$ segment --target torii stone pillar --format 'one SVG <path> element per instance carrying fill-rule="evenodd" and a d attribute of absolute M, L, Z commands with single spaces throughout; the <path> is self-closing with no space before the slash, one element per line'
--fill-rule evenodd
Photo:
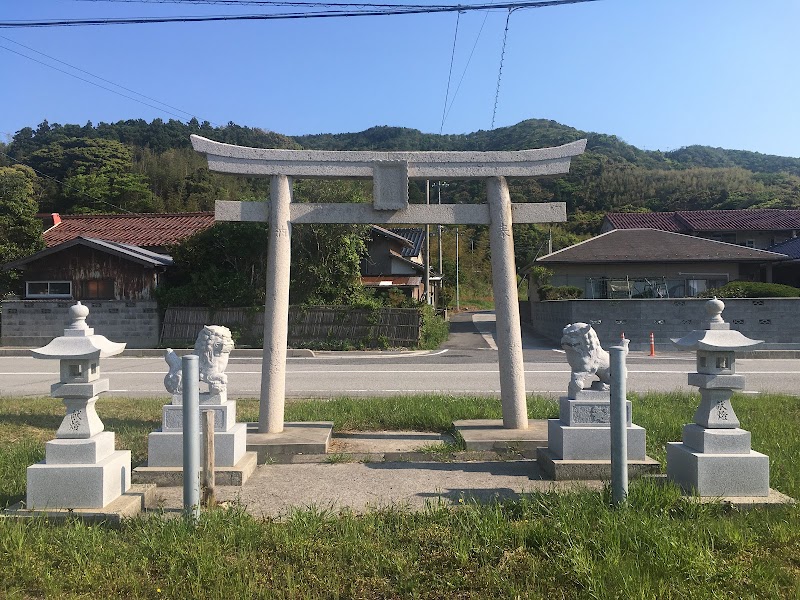
<path fill-rule="evenodd" d="M 191 139 L 193 148 L 207 157 L 210 170 L 234 174 L 272 177 L 270 202 L 216 202 L 216 220 L 270 222 L 266 303 L 264 319 L 264 348 L 259 423 L 259 433 L 280 433 L 284 426 L 286 348 L 287 344 L 291 224 L 296 223 L 428 224 L 481 224 L 490 226 L 490 242 L 496 311 L 503 424 L 507 429 L 526 429 L 528 425 L 512 227 L 512 223 L 542 223 L 567 221 L 565 203 L 512 204 L 505 178 L 556 175 L 568 172 L 572 157 L 585 151 L 586 139 L 552 148 L 506 152 L 350 152 L 259 149 L 223 144 L 193 135 Z M 374 204 L 292 204 L 291 199 L 291 178 L 372 178 L 374 183 Z M 489 205 L 412 205 L 408 203 L 408 183 L 408 179 L 487 179 Z"/>

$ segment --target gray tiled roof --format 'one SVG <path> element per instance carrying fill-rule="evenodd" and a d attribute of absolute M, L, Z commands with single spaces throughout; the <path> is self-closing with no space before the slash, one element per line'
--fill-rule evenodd
<path fill-rule="evenodd" d="M 682 234 L 651 229 L 616 229 L 539 258 L 536 263 L 599 263 L 666 262 L 729 261 L 746 262 L 764 262 L 779 261 L 789 259 L 786 255 Z"/>

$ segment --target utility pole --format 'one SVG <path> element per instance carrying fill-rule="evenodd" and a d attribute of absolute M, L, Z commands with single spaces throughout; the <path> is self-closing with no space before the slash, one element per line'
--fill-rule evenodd
<path fill-rule="evenodd" d="M 427 304 L 431 304 L 430 285 L 430 246 L 429 242 L 430 232 L 430 225 L 426 223 L 425 230 L 424 266 L 424 287 L 425 301 Z M 426 180 L 426 205 L 430 205 L 430 180 Z"/>

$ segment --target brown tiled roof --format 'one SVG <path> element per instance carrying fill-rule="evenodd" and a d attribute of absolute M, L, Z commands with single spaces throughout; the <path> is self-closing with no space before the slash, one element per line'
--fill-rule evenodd
<path fill-rule="evenodd" d="M 214 212 L 186 213 L 87 215 L 61 215 L 61 222 L 44 233 L 45 244 L 48 248 L 80 236 L 150 248 L 167 246 L 214 225 Z"/>
<path fill-rule="evenodd" d="M 650 229 L 617 229 L 539 258 L 536 262 L 545 264 L 568 263 L 586 263 L 681 262 L 723 261 L 746 262 L 769 262 L 789 259 L 786 255 L 706 239 L 687 235 Z"/>
<path fill-rule="evenodd" d="M 719 231 L 723 230 L 734 231 L 763 231 L 800 229 L 800 210 L 767 209 L 683 211 L 677 213 L 678 218 L 685 222 L 688 228 L 693 231 Z"/>
<path fill-rule="evenodd" d="M 800 210 L 782 209 L 742 209 L 738 210 L 711 210 L 641 213 L 607 213 L 606 220 L 616 229 L 626 229 L 649 228 L 681 233 L 719 231 L 775 231 L 800 229 Z"/>
<path fill-rule="evenodd" d="M 676 213 L 672 212 L 655 212 L 651 213 L 607 213 L 606 219 L 614 229 L 634 229 L 645 228 L 656 229 L 664 231 L 681 232 L 685 232 L 684 226 L 676 217 Z"/>

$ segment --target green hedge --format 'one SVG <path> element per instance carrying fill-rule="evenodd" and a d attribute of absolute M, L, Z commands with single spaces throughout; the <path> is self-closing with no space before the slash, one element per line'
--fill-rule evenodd
<path fill-rule="evenodd" d="M 583 289 L 573 286 L 558 286 L 546 285 L 540 287 L 538 290 L 539 299 L 542 301 L 549 300 L 558 300 L 575 299 L 583 297 Z"/>
<path fill-rule="evenodd" d="M 800 297 L 800 289 L 795 287 L 780 284 L 745 281 L 732 281 L 727 284 L 719 288 L 708 290 L 702 293 L 700 297 L 739 298 L 759 298 L 782 297 Z"/>

